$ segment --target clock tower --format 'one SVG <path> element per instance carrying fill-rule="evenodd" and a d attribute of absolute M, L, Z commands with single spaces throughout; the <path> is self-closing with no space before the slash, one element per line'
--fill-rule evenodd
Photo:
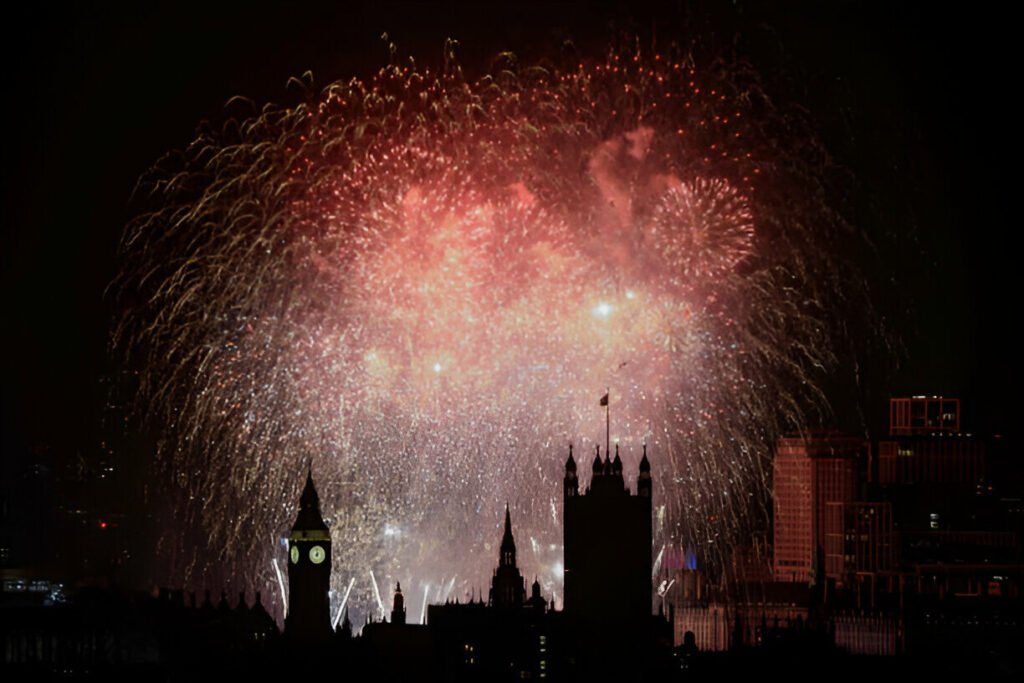
<path fill-rule="evenodd" d="M 300 500 L 300 508 L 289 538 L 288 576 L 289 582 L 288 611 L 285 622 L 285 636 L 292 639 L 306 641 L 319 641 L 328 639 L 331 634 L 329 607 L 329 590 L 331 570 L 331 543 L 330 532 L 321 515 L 318 495 L 313 482 L 310 468 Z"/>

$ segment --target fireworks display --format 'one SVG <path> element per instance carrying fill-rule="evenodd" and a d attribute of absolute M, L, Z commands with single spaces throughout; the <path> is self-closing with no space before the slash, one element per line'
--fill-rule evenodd
<path fill-rule="evenodd" d="M 685 56 L 615 48 L 603 56 L 524 66 L 501 54 L 479 78 L 466 76 L 447 46 L 445 64 L 437 72 L 397 60 L 366 80 L 343 80 L 317 90 L 307 78 L 299 104 L 258 106 L 234 100 L 222 129 L 203 128 L 189 148 L 164 158 L 140 183 L 141 214 L 125 231 L 117 289 L 123 308 L 115 339 L 143 373 L 142 402 L 161 429 L 158 470 L 173 521 L 159 547 L 167 583 L 203 588 L 226 576 L 262 592 L 281 614 L 275 571 L 310 461 L 334 542 L 334 611 L 345 594 L 356 613 L 374 612 L 396 578 L 419 600 L 441 601 L 485 590 L 496 561 L 504 503 L 511 506 L 521 569 L 561 603 L 561 479 L 570 441 L 585 473 L 606 428 L 599 398 L 610 388 L 611 431 L 633 488 L 643 442 L 653 466 L 656 556 L 666 544 L 694 553 L 707 567 L 724 564 L 728 545 L 766 521 L 770 446 L 780 429 L 800 424 L 801 408 L 819 400 L 819 373 L 833 364 L 834 330 L 825 311 L 841 294 L 844 269 L 834 245 L 850 229 L 825 201 L 824 157 L 801 116 L 773 107 L 750 70 L 716 61 L 701 67 Z"/>

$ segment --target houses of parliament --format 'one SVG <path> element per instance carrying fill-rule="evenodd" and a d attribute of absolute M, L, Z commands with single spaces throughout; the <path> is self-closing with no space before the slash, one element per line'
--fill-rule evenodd
<path fill-rule="evenodd" d="M 776 669 L 873 675 L 897 665 L 916 675 L 1022 670 L 1018 644 L 1024 634 L 1021 463 L 1017 450 L 999 437 L 981 438 L 961 431 L 959 400 L 945 397 L 892 397 L 889 433 L 873 444 L 863 437 L 826 430 L 781 436 L 773 452 L 772 527 L 726 549 L 727 565 L 711 574 L 677 544 L 667 543 L 652 563 L 653 482 L 645 448 L 634 477 L 626 474 L 617 448 L 578 461 L 570 446 L 563 477 L 563 592 L 560 609 L 536 580 L 529 586 L 518 566 L 514 509 L 507 508 L 489 591 L 469 601 L 429 605 L 422 623 L 408 623 L 403 588 L 395 584 L 390 615 L 354 629 L 345 612 L 331 620 L 329 595 L 334 539 L 322 515 L 313 471 L 308 472 L 287 542 L 287 605 L 283 633 L 265 609 L 260 596 L 213 599 L 170 589 L 128 590 L 82 583 L 68 596 L 59 582 L 8 574 L 0 589 L 0 671 L 25 679 L 64 677 L 190 680 L 218 675 L 356 675 L 382 680 L 496 681 L 521 680 L 704 680 Z M 654 575 L 665 614 L 652 615 Z"/>
<path fill-rule="evenodd" d="M 395 585 L 390 616 L 370 620 L 354 630 L 347 611 L 331 620 L 330 591 L 334 540 L 323 516 L 312 467 L 307 472 L 296 515 L 286 542 L 287 585 L 286 610 L 283 632 L 265 608 L 258 591 L 252 604 L 243 592 L 234 602 L 222 591 L 219 601 L 174 588 L 130 593 L 107 589 L 79 588 L 72 602 L 54 592 L 39 593 L 36 583 L 21 592 L 15 580 L 4 583 L 0 637 L 0 666 L 29 679 L 56 674 L 105 680 L 155 675 L 163 680 L 280 675 L 289 677 L 364 676 L 375 680 L 480 681 L 650 679 L 675 669 L 670 621 L 652 614 L 652 480 L 645 447 L 634 482 L 627 480 L 617 446 L 613 454 L 596 449 L 588 477 L 578 465 L 570 445 L 563 478 L 564 592 L 561 610 L 535 579 L 529 587 L 518 565 L 514 512 L 507 504 L 496 564 L 486 597 L 427 606 L 424 623 L 409 623 L 401 585 Z"/>
<path fill-rule="evenodd" d="M 426 624 L 408 624 L 401 586 L 396 584 L 390 618 L 366 623 L 356 638 L 347 614 L 335 631 L 331 627 L 328 596 L 331 570 L 331 536 L 321 514 L 312 472 L 308 473 L 298 514 L 288 540 L 289 601 L 282 642 L 282 657 L 295 656 L 302 668 L 337 666 L 387 678 L 407 680 L 569 680 L 614 672 L 633 680 L 643 679 L 671 666 L 671 628 L 665 617 L 652 615 L 651 502 L 652 487 L 650 467 L 645 446 L 633 492 L 627 483 L 617 445 L 613 458 L 596 450 L 587 487 L 582 489 L 577 464 L 570 445 L 564 476 L 564 607 L 559 611 L 535 580 L 529 590 L 518 566 L 512 515 L 507 505 L 497 561 L 487 599 L 428 606 Z M 297 656 L 315 651 L 319 657 Z"/>

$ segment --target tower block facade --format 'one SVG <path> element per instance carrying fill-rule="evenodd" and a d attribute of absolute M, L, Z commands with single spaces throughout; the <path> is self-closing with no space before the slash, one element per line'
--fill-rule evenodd
<path fill-rule="evenodd" d="M 576 464 L 571 448 L 565 468 L 564 489 L 564 612 L 572 618 L 598 625 L 641 625 L 649 622 L 652 611 L 652 534 L 651 530 L 652 494 L 650 469 L 645 446 L 638 473 L 636 495 L 631 493 L 624 480 L 622 463 L 616 446 L 616 456 L 612 461 L 606 452 L 603 462 L 598 448 L 593 462 L 590 486 L 581 493 Z"/>
<path fill-rule="evenodd" d="M 285 636 L 290 639 L 305 641 L 326 641 L 331 635 L 329 596 L 331 569 L 331 537 L 320 510 L 318 495 L 310 472 L 300 499 L 300 509 L 289 539 L 288 578 L 289 585 L 288 610 L 285 622 Z"/>

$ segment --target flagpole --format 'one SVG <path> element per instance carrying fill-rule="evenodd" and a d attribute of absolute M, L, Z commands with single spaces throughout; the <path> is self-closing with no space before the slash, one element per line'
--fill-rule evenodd
<path fill-rule="evenodd" d="M 606 408 L 606 458 L 610 458 L 610 388 L 606 386 L 606 395 L 607 399 Z"/>

